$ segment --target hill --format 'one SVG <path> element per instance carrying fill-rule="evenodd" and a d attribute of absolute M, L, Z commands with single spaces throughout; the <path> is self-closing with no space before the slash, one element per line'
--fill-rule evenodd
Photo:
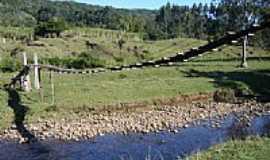
<path fill-rule="evenodd" d="M 0 25 L 9 26 L 21 26 L 32 27 L 36 25 L 40 21 L 47 20 L 52 17 L 60 17 L 64 19 L 72 25 L 85 25 L 93 27 L 101 27 L 115 29 L 119 29 L 119 22 L 127 16 L 132 17 L 142 17 L 146 16 L 150 18 L 155 16 L 155 11 L 147 10 L 143 9 L 139 10 L 116 9 L 111 7 L 103 7 L 95 5 L 86 4 L 69 1 L 61 1 L 39 0 L 0 0 L 0 11 L 1 15 L 0 20 Z"/>
<path fill-rule="evenodd" d="M 0 26 L 33 27 L 56 18 L 67 22 L 71 28 L 75 26 L 80 27 L 105 28 L 105 29 L 120 30 L 126 32 L 135 32 L 141 34 L 144 40 L 156 40 L 178 38 L 193 38 L 205 40 L 211 40 L 222 36 L 228 31 L 238 31 L 251 25 L 257 22 L 261 23 L 269 18 L 269 4 L 255 1 L 251 3 L 245 1 L 227 0 L 222 0 L 215 6 L 212 2 L 210 5 L 198 4 L 194 4 L 192 7 L 186 6 L 171 5 L 169 2 L 158 10 L 132 9 L 119 9 L 111 7 L 103 7 L 94 5 L 72 2 L 74 1 L 60 1 L 38 0 L 0 0 Z M 252 45 L 264 48 L 269 48 L 269 30 L 265 30 L 256 36 L 256 41 L 251 41 Z"/>
<path fill-rule="evenodd" d="M 190 39 L 188 38 L 178 38 L 169 40 L 147 41 L 142 40 L 141 35 L 137 33 L 131 33 L 112 30 L 107 30 L 95 28 L 73 28 L 64 32 L 60 38 L 40 38 L 37 40 L 28 42 L 22 38 L 20 41 L 19 37 L 23 37 L 30 34 L 32 34 L 33 30 L 28 28 L 0 27 L 0 38 L 3 39 L 7 35 L 14 35 L 15 39 L 6 38 L 4 43 L 0 41 L 2 53 L 5 56 L 17 55 L 17 59 L 21 56 L 20 52 L 26 52 L 31 60 L 34 53 L 38 54 L 41 62 L 48 64 L 50 59 L 52 60 L 56 58 L 64 60 L 65 59 L 74 58 L 78 57 L 82 53 L 86 53 L 91 56 L 100 59 L 104 61 L 104 65 L 109 66 L 119 64 L 129 64 L 144 60 L 151 60 L 165 56 L 171 55 L 177 52 L 184 51 L 202 44 L 206 43 L 206 41 Z M 121 48 L 119 48 L 119 43 L 120 39 L 124 41 Z"/>

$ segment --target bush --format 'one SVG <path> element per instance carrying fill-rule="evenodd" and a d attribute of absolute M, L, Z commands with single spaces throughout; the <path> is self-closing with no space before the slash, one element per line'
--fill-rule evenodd
<path fill-rule="evenodd" d="M 249 88 L 240 86 L 241 87 L 239 87 L 234 90 L 235 92 L 235 96 L 238 97 L 245 97 L 254 96 L 255 95 L 253 91 L 250 89 Z"/>
<path fill-rule="evenodd" d="M 58 57 L 52 57 L 54 58 L 45 59 L 44 62 L 49 61 L 47 62 L 51 65 L 59 66 L 63 66 L 63 59 L 61 59 Z"/>
<path fill-rule="evenodd" d="M 0 61 L 0 70 L 3 72 L 14 72 L 19 70 L 22 64 L 21 65 L 20 61 L 19 61 L 14 58 L 10 57 L 6 57 L 1 60 Z"/>
<path fill-rule="evenodd" d="M 79 57 L 72 62 L 75 63 L 79 62 L 82 66 L 80 68 L 80 65 L 75 65 L 78 66 L 77 69 L 90 68 L 100 67 L 104 67 L 105 65 L 105 61 L 98 58 L 94 57 L 90 54 L 86 52 L 83 52 L 78 56 Z"/>
<path fill-rule="evenodd" d="M 59 57 L 50 58 L 43 61 L 49 61 L 49 64 L 57 66 L 66 67 L 66 68 L 83 69 L 89 68 L 104 67 L 105 65 L 105 61 L 95 57 L 92 56 L 88 53 L 84 52 L 79 55 L 80 56 L 68 58 L 57 58 Z"/>
<path fill-rule="evenodd" d="M 15 48 L 11 50 L 10 55 L 11 56 L 13 57 L 24 51 L 24 49 L 20 47 L 15 47 Z"/>
<path fill-rule="evenodd" d="M 124 58 L 120 57 L 114 57 L 114 60 L 117 62 L 121 62 L 119 63 L 124 62 Z"/>
<path fill-rule="evenodd" d="M 224 89 L 220 89 L 216 91 L 215 92 L 213 97 L 214 99 L 214 101 L 218 102 L 233 103 L 236 101 L 235 93 L 234 90 L 230 89 L 222 88 Z"/>
<path fill-rule="evenodd" d="M 119 79 L 123 79 L 127 78 L 127 75 L 122 73 L 119 75 Z"/>

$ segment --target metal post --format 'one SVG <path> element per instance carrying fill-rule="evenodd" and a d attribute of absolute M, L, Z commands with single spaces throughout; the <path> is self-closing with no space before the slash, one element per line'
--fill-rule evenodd
<path fill-rule="evenodd" d="M 34 56 L 34 69 L 35 83 L 35 89 L 38 89 L 39 91 L 40 87 L 39 72 L 38 58 L 36 53 Z"/>
<path fill-rule="evenodd" d="M 247 44 L 248 36 L 245 36 L 243 39 L 242 53 L 242 57 L 241 62 L 242 60 L 241 65 L 241 67 L 246 68 L 248 67 L 247 60 L 246 61 L 247 57 Z"/>

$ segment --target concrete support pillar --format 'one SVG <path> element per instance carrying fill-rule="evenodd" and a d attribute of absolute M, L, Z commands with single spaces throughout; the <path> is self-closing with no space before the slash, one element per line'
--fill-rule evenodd
<path fill-rule="evenodd" d="M 21 83 L 23 86 L 24 91 L 29 92 L 31 91 L 31 83 L 29 73 L 25 73 L 27 74 L 23 77 L 22 78 Z M 27 66 L 28 65 L 27 56 L 25 52 L 23 52 L 23 62 L 24 66 Z"/>
<path fill-rule="evenodd" d="M 247 46 L 248 36 L 246 36 L 243 38 L 242 51 L 241 66 L 241 67 L 246 68 L 248 67 L 247 60 Z"/>
<path fill-rule="evenodd" d="M 35 89 L 40 89 L 40 85 L 39 74 L 39 67 L 37 54 L 35 54 L 34 57 L 34 70 L 35 84 Z"/>

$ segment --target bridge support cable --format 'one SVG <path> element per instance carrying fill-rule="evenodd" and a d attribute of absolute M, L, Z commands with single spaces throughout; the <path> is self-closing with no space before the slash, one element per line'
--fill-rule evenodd
<path fill-rule="evenodd" d="M 256 32 L 264 29 L 270 26 L 270 21 L 266 21 L 260 25 L 254 25 L 247 29 L 236 32 L 229 32 L 223 37 L 217 40 L 201 46 L 197 48 L 193 48 L 185 52 L 179 52 L 171 56 L 161 58 L 156 60 L 152 60 L 140 62 L 134 63 L 136 64 L 118 66 L 105 68 L 97 68 L 89 70 L 83 70 L 67 69 L 54 66 L 50 65 L 44 65 L 38 64 L 38 60 L 35 54 L 34 61 L 34 65 L 27 65 L 27 63 L 23 63 L 25 64 L 24 68 L 20 71 L 18 75 L 12 79 L 9 85 L 13 85 L 23 77 L 27 76 L 31 67 L 35 68 L 34 69 L 35 77 L 35 88 L 40 90 L 40 77 L 38 73 L 40 69 L 44 69 L 48 70 L 52 72 L 72 74 L 94 74 L 106 72 L 110 71 L 117 72 L 125 70 L 137 69 L 141 69 L 147 67 L 155 67 L 157 68 L 161 66 L 172 66 L 178 62 L 185 62 L 189 60 L 203 55 L 204 53 L 218 50 L 218 48 L 224 45 L 229 44 L 233 41 L 236 41 L 243 38 L 242 62 L 240 66 L 247 67 L 247 60 L 246 62 L 247 54 L 247 37 L 254 34 Z M 51 74 L 51 79 L 53 76 Z"/>

